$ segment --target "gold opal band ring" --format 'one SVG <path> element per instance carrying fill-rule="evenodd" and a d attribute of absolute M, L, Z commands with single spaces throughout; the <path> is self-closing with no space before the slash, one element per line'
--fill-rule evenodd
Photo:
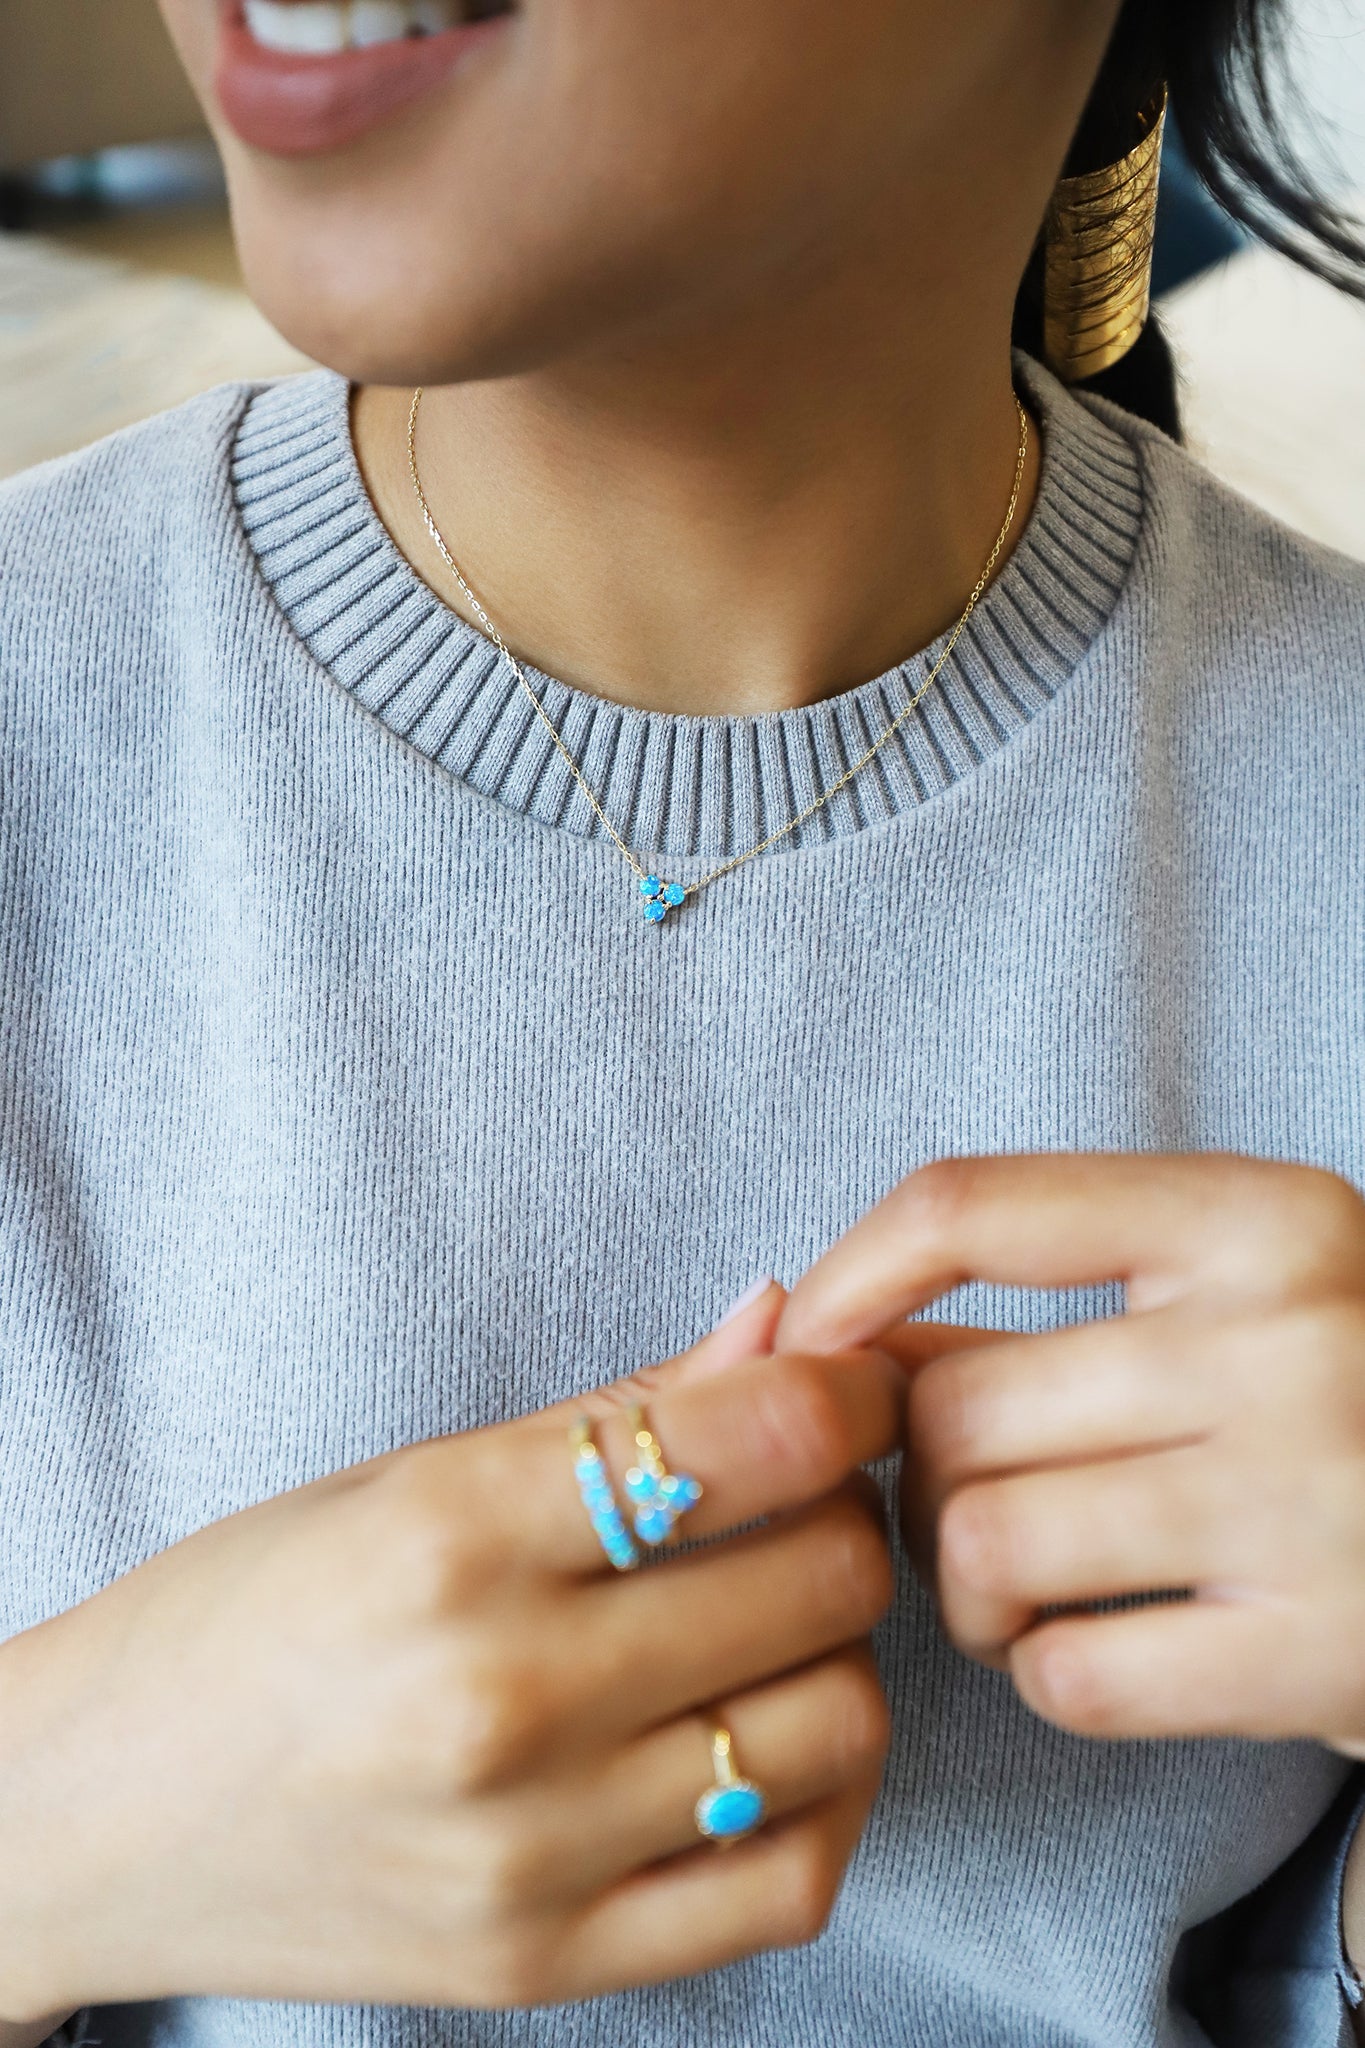
<path fill-rule="evenodd" d="M 730 1730 L 717 1725 L 710 1734 L 715 1783 L 699 1797 L 694 1811 L 697 1828 L 704 1837 L 724 1848 L 750 1834 L 762 1824 L 767 1812 L 767 1797 L 760 1786 L 738 1772 L 734 1761 Z"/>

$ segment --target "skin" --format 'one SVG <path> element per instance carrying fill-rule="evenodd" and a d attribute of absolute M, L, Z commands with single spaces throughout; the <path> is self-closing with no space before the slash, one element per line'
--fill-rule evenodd
<path fill-rule="evenodd" d="M 269 160 L 237 143 L 213 108 L 211 0 L 167 0 L 167 17 L 222 143 L 246 276 L 263 307 L 292 341 L 356 379 L 356 449 L 379 510 L 405 551 L 457 610 L 465 606 L 423 534 L 403 462 L 403 428 L 411 385 L 427 385 L 420 454 L 434 510 L 463 570 L 516 652 L 600 694 L 670 712 L 754 711 L 811 701 L 881 672 L 956 618 L 1004 517 L 1018 436 L 1008 357 L 1009 309 L 1047 198 L 1107 36 L 1115 0 L 994 0 L 973 10 L 969 35 L 954 0 L 666 0 L 533 0 L 512 33 L 420 110 L 328 163 Z M 1016 532 L 1033 497 L 1038 453 L 1035 433 Z"/>
<path fill-rule="evenodd" d="M 71 1610 L 9 1641 L 0 1660 L 0 1743 L 9 1764 L 0 1794 L 0 2003 L 16 2039 L 35 2040 L 77 2006 L 187 1994 L 500 2008 L 554 2003 L 714 1967 L 748 1952 L 812 1940 L 828 1915 L 879 1783 L 889 1716 L 865 1637 L 890 1600 L 892 1577 L 878 1494 L 857 1467 L 897 1447 L 904 1420 L 898 1363 L 873 1349 L 795 1362 L 764 1356 L 783 1296 L 775 1285 L 735 1321 L 678 1358 L 563 1409 L 390 1452 L 206 1526 Z M 705 1486 L 687 1530 L 701 1536 L 765 1514 L 768 1526 L 626 1576 L 608 1566 L 577 1493 L 566 1435 L 585 1412 L 619 1486 L 633 1446 L 624 1401 L 638 1394 L 673 1462 Z M 722 1857 L 695 1834 L 691 1806 L 711 1778 L 709 1727 L 729 1725 L 738 1759 L 768 1789 L 773 1819 Z M 81 1854 L 71 1858 L 60 1817 L 81 1811 Z M 669 1657 L 641 1662 L 642 1641 L 668 1641 Z"/>
<path fill-rule="evenodd" d="M 653 1421 L 672 1458 L 708 1487 L 693 1526 L 723 1528 L 767 1506 L 783 1516 L 770 1530 L 652 1570 L 648 1624 L 677 1647 L 667 1688 L 631 1709 L 644 1586 L 606 1573 L 570 1483 L 562 1413 L 397 1451 L 214 1524 L 0 1651 L 0 1877 L 0 2048 L 30 2048 L 75 2004 L 196 1991 L 420 2003 L 534 2004 L 692 1971 L 819 1930 L 873 1797 L 888 1728 L 863 1639 L 888 1598 L 886 1548 L 855 1467 L 906 1441 L 905 1528 L 959 1648 L 1008 1672 L 1032 1708 L 1078 1734 L 1305 1734 L 1364 1755 L 1365 1225 L 1355 1191 L 1313 1170 L 1223 1157 L 1058 1156 L 938 1163 L 905 1181 L 802 1279 L 650 1376 Z M 165 13 L 224 150 L 243 265 L 256 298 L 292 341 L 352 377 L 356 451 L 379 512 L 414 565 L 460 608 L 416 521 L 401 448 L 410 386 L 427 385 L 420 454 L 433 509 L 468 577 L 519 654 L 586 690 L 666 712 L 748 712 L 815 701 L 902 660 L 958 614 L 1001 519 L 1016 447 L 1007 336 L 1015 287 L 1117 8 L 1100 0 L 744 0 L 535 0 L 491 56 L 400 121 L 328 160 L 278 162 L 239 145 L 212 104 L 213 0 L 165 0 Z M 1127 1316 L 1044 1339 L 903 1320 L 974 1274 L 1037 1285 L 1118 1275 L 1130 1284 Z M 702 1705 L 721 1699 L 745 1767 L 775 1790 L 781 1817 L 723 1859 L 691 1840 L 687 1813 L 708 1766 Z M 1156 1581 L 1197 1589 L 1180 1610 L 1041 1625 L 1041 1603 Z M 615 1788 L 589 1858 L 562 1856 L 596 1787 Z M 1346 1933 L 1365 1957 L 1365 1859 L 1352 1855 Z M 694 1625 L 723 1582 L 736 1634 L 717 1643 Z M 610 1456 L 624 1458 L 619 1388 L 594 1402 Z M 82 1857 L 61 1853 L 72 1801 L 82 1810 Z M 1015 532 L 1036 487 L 1037 431 Z"/>
<path fill-rule="evenodd" d="M 1043 1717 L 1083 1737 L 1312 1737 L 1359 1761 L 1365 1756 L 1365 1202 L 1351 1183 L 1317 1169 L 1232 1155 L 1048 1155 L 940 1160 L 903 1180 L 796 1283 L 777 1324 L 778 1352 L 877 1341 L 911 1371 L 902 1510 L 908 1543 L 936 1592 L 946 1632 L 964 1654 L 1009 1673 L 1024 1701 Z M 1038 1288 L 1124 1281 L 1125 1315 L 1034 1337 L 904 1320 L 969 1278 Z M 1190 1589 L 1194 1599 L 1116 1615 L 1039 1620 L 1043 1606 L 1158 1588 Z M 1358 1830 L 1349 1855 L 1342 1915 L 1346 1948 L 1358 1971 L 1365 1956 L 1365 1830 Z"/>

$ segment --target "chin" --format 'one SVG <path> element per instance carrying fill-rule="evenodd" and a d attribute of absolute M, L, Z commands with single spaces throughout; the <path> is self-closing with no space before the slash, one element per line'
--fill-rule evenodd
<path fill-rule="evenodd" d="M 513 374 L 544 359 L 543 344 L 537 354 L 532 324 L 513 307 L 482 301 L 477 293 L 441 292 L 433 282 L 423 289 L 376 293 L 373 278 L 354 274 L 353 258 L 333 266 L 321 265 L 303 277 L 288 256 L 253 250 L 249 238 L 241 238 L 244 276 L 252 298 L 282 336 L 305 355 L 359 383 L 401 385 L 453 383 Z"/>
<path fill-rule="evenodd" d="M 828 155 L 829 81 L 812 42 L 829 0 L 419 0 L 421 16 L 444 33 L 307 53 L 270 47 L 269 37 L 331 34 L 347 11 L 316 0 L 162 0 L 225 158 L 242 269 L 253 297 L 289 342 L 358 382 L 439 383 L 509 376 L 713 316 L 718 298 L 746 290 L 792 233 L 818 234 L 821 213 L 865 212 L 865 194 L 812 193 L 804 165 Z M 846 0 L 870 34 L 894 0 Z M 399 0 L 367 12 L 383 25 Z M 824 223 L 832 247 L 840 228 Z"/>
<path fill-rule="evenodd" d="M 711 221 L 681 223 L 656 205 L 605 215 L 596 178 L 535 180 L 530 188 L 453 163 L 436 185 L 412 179 L 405 165 L 370 164 L 366 177 L 314 179 L 283 176 L 227 150 L 235 238 L 248 291 L 277 330 L 305 355 L 363 384 L 434 385 L 521 375 L 598 350 L 617 351 L 697 315 L 699 273 L 726 292 L 723 240 Z M 748 276 L 748 255 L 742 244 L 727 253 L 740 278 Z"/>
<path fill-rule="evenodd" d="M 393 233 L 363 236 L 351 218 L 344 232 L 292 231 L 275 208 L 269 220 L 255 221 L 249 208 L 238 212 L 235 228 L 246 286 L 255 302 L 283 337 L 310 358 L 358 382 L 389 385 L 440 384 L 501 378 L 537 371 L 619 331 L 627 303 L 637 308 L 657 296 L 633 268 L 615 287 L 596 267 L 520 259 L 508 243 L 498 253 L 435 236 L 411 241 Z"/>

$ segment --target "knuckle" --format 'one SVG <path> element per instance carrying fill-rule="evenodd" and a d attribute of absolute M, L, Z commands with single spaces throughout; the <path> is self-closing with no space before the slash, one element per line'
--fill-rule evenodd
<path fill-rule="evenodd" d="M 411 1715 L 410 1756 L 425 1784 L 447 1800 L 460 1801 L 496 1792 L 523 1775 L 542 1739 L 545 1715 L 540 1679 L 532 1669 L 496 1658 L 482 1661 L 464 1654 L 444 1685 L 425 1688 Z"/>
<path fill-rule="evenodd" d="M 497 1790 L 522 1777 L 542 1743 L 547 1717 L 541 1672 L 522 1659 L 511 1665 L 500 1658 L 492 1667 L 464 1685 L 451 1756 L 451 1780 L 457 1789 L 482 1793 Z"/>
<path fill-rule="evenodd" d="M 947 1155 L 925 1162 L 911 1175 L 909 1184 L 914 1186 L 919 1198 L 943 1214 L 950 1214 L 959 1209 L 973 1197 L 979 1182 L 979 1162 L 970 1155 Z"/>
<path fill-rule="evenodd" d="M 1358 1556 L 1365 1547 L 1365 1492 L 1362 1488 L 1359 1456 L 1348 1459 L 1327 1461 L 1317 1469 L 1306 1515 L 1300 1503 L 1293 1530 L 1297 1556 L 1307 1555 L 1318 1573 L 1324 1577 L 1339 1571 L 1340 1558 Z"/>
<path fill-rule="evenodd" d="M 944 1574 L 940 1579 L 936 1592 L 941 1628 L 948 1641 L 961 1655 L 981 1661 L 983 1647 L 971 1604 L 962 1600 L 960 1589 L 949 1574 Z"/>
<path fill-rule="evenodd" d="M 545 1840 L 522 1824 L 513 1823 L 504 1813 L 497 1820 L 481 1827 L 469 1844 L 469 1863 L 477 1887 L 480 1925 L 502 1929 L 505 1934 L 524 1923 L 525 1915 L 543 1905 L 559 1872 L 555 1869 L 556 1859 L 548 1853 Z M 505 1972 L 518 1959 L 513 1945 L 505 1939 L 501 1944 Z M 529 1968 L 536 1959 L 528 1953 L 522 1961 Z"/>
<path fill-rule="evenodd" d="M 1029 1647 L 1027 1693 L 1031 1704 L 1051 1721 L 1075 1734 L 1097 1736 L 1121 1732 L 1120 1704 L 1106 1678 L 1102 1665 L 1088 1653 L 1072 1627 L 1050 1637 L 1045 1634 Z"/>
<path fill-rule="evenodd" d="M 1288 1169 L 1294 1179 L 1297 1197 L 1325 1233 L 1353 1238 L 1359 1250 L 1365 1222 L 1365 1203 L 1356 1187 L 1342 1175 L 1324 1168 L 1309 1166 L 1294 1166 Z"/>
<path fill-rule="evenodd" d="M 1279 1319 L 1273 1347 L 1278 1385 L 1283 1386 L 1285 1360 L 1293 1361 L 1293 1398 L 1300 1411 L 1309 1390 L 1317 1398 L 1313 1404 L 1332 1427 L 1344 1423 L 1355 1433 L 1365 1432 L 1365 1298 L 1334 1297 L 1289 1309 Z"/>
<path fill-rule="evenodd" d="M 972 1588 L 988 1593 L 1007 1594 L 1017 1589 L 1026 1562 L 1025 1537 L 1019 1518 L 1012 1514 L 998 1487 L 972 1484 L 949 1497 L 939 1515 L 938 1544 L 940 1566 Z"/>
<path fill-rule="evenodd" d="M 917 1372 L 910 1385 L 908 1399 L 910 1440 L 937 1467 L 950 1471 L 966 1464 L 986 1422 L 986 1397 L 980 1373 L 965 1362 L 949 1356 L 934 1360 Z"/>
<path fill-rule="evenodd" d="M 1280 1163 L 1274 1181 L 1277 1230 L 1291 1274 L 1303 1267 L 1309 1273 L 1350 1269 L 1360 1272 L 1365 1258 L 1365 1201 L 1354 1185 L 1343 1176 L 1326 1169 L 1294 1163 Z"/>
<path fill-rule="evenodd" d="M 933 1231 L 951 1235 L 958 1222 L 979 1197 L 983 1162 L 969 1155 L 954 1155 L 930 1161 L 910 1175 L 904 1186 L 915 1207 L 917 1222 Z"/>
<path fill-rule="evenodd" d="M 1318 1303 L 1307 1313 L 1304 1349 L 1316 1353 L 1332 1367 L 1358 1376 L 1365 1367 L 1365 1297 L 1337 1297 Z"/>
<path fill-rule="evenodd" d="M 830 1714 L 830 1745 L 839 1775 L 856 1776 L 885 1759 L 892 1733 L 892 1716 L 886 1695 L 871 1658 L 846 1659 L 838 1670 Z"/>
<path fill-rule="evenodd" d="M 465 1500 L 459 1512 L 453 1509 L 449 1487 L 434 1488 L 429 1471 L 398 1463 L 376 1481 L 374 1507 L 381 1522 L 369 1554 L 376 1563 L 394 1611 L 412 1617 L 442 1617 L 474 1605 L 486 1592 L 490 1575 L 488 1550 L 479 1532 L 481 1519 Z"/>
<path fill-rule="evenodd" d="M 786 1473 L 800 1488 L 818 1493 L 837 1483 L 849 1469 L 853 1459 L 852 1428 L 836 1393 L 828 1361 L 796 1356 L 785 1362 L 783 1373 L 764 1377 L 756 1387 L 751 1419 L 758 1438 L 756 1449 L 762 1463 Z"/>
<path fill-rule="evenodd" d="M 794 1836 L 788 1850 L 782 1885 L 783 1946 L 800 1946 L 815 1940 L 823 1931 L 835 1905 L 842 1878 L 842 1865 L 825 1833 L 812 1828 Z"/>
<path fill-rule="evenodd" d="M 811 1565 L 813 1594 L 821 1610 L 848 1622 L 850 1634 L 863 1635 L 885 1613 L 893 1597 L 893 1575 L 888 1542 L 879 1519 L 863 1501 L 851 1496 L 830 1504 L 816 1523 Z"/>

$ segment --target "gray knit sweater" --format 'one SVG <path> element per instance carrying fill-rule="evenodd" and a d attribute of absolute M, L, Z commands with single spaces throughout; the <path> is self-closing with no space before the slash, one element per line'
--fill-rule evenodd
<path fill-rule="evenodd" d="M 1365 573 L 1251 510 L 1165 439 L 1019 363 L 1044 425 L 1041 493 L 1025 534 L 921 708 L 843 794 L 805 827 L 653 927 L 635 885 L 492 646 L 438 603 L 393 548 L 358 479 L 338 376 L 225 388 L 0 489 L 0 1638 L 66 1607 L 214 1518 L 390 1447 L 529 1410 L 688 1344 L 758 1271 L 790 1281 L 900 1176 L 940 1153 L 1038 1148 L 1229 1148 L 1325 1163 L 1365 1183 Z M 194 1999 L 93 2009 L 71 2031 L 112 2048 L 285 2048 L 285 2044 L 704 2048 L 1196 2048 L 1338 2048 L 1354 1989 L 1340 1948 L 1339 1875 L 1362 1775 L 1315 1743 L 1077 1740 L 1032 1717 L 1008 1684 L 945 1645 L 925 1593 L 906 1570 L 879 1642 L 897 1729 L 882 1793 L 829 1928 L 815 1944 L 658 1988 L 532 2015 Z M 861 751 L 924 671 L 919 655 L 828 702 L 772 715 L 691 719 L 630 709 L 531 674 L 626 839 L 684 879 L 782 823 Z M 951 1299 L 951 1315 L 1032 1330 L 1118 1307 L 1113 1291 L 1042 1296 L 974 1285 Z"/>

